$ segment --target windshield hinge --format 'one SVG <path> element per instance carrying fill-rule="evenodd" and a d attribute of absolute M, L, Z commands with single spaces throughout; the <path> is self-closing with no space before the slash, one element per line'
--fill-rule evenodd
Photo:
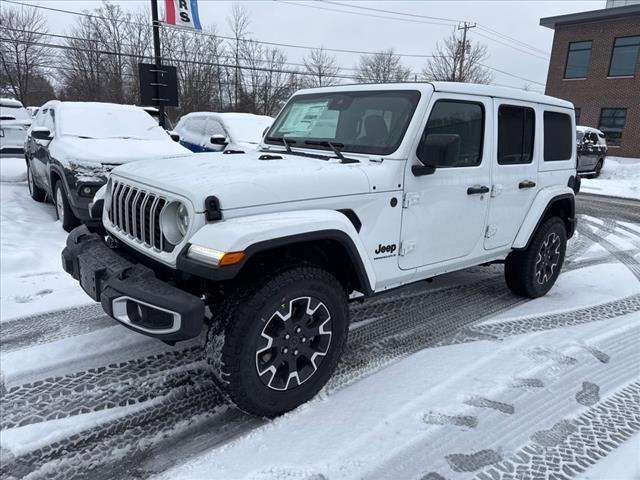
<path fill-rule="evenodd" d="M 403 208 L 409 208 L 409 207 L 417 204 L 420 203 L 420 193 L 416 192 L 409 192 L 404 194 L 403 201 Z"/>
<path fill-rule="evenodd" d="M 403 241 L 400 246 L 399 255 L 400 256 L 404 256 L 414 250 L 416 246 L 416 242 L 414 241 Z"/>

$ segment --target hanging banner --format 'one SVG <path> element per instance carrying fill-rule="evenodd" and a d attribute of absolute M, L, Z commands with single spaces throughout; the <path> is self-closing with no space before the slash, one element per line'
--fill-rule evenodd
<path fill-rule="evenodd" d="M 202 29 L 199 17 L 198 10 L 197 0 L 165 0 L 166 23 L 172 25 L 200 30 Z"/>

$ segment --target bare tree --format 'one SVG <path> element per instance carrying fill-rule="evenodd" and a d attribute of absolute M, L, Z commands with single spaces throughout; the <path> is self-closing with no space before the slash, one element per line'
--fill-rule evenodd
<path fill-rule="evenodd" d="M 339 75 L 340 71 L 336 58 L 328 53 L 322 48 L 311 50 L 308 56 L 303 59 L 304 67 L 304 72 L 308 74 L 303 78 L 303 85 L 306 87 L 316 87 L 329 86 L 338 83 L 337 75 Z"/>
<path fill-rule="evenodd" d="M 424 78 L 429 81 L 448 81 L 487 84 L 493 80 L 493 74 L 481 64 L 488 58 L 488 46 L 478 43 L 473 44 L 469 39 L 464 46 L 462 36 L 455 29 L 449 37 L 444 40 L 442 44 L 438 42 L 435 49 L 434 57 L 427 62 L 422 72 Z"/>
<path fill-rule="evenodd" d="M 5 88 L 25 105 L 33 102 L 30 96 L 32 83 L 35 77 L 43 77 L 51 51 L 47 46 L 47 26 L 45 18 L 38 10 L 23 8 L 16 9 L 4 4 L 0 11 L 0 21 L 3 39 L 0 43 L 0 60 L 2 67 L 2 83 L 6 84 Z"/>
<path fill-rule="evenodd" d="M 236 111 L 238 108 L 239 98 L 241 94 L 242 79 L 241 58 L 243 54 L 243 50 L 248 48 L 246 40 L 249 34 L 250 18 L 249 14 L 243 5 L 234 2 L 231 16 L 227 21 L 235 39 L 231 41 L 228 48 L 233 58 L 234 67 L 231 72 L 228 68 L 226 74 L 228 81 L 228 95 Z"/>
<path fill-rule="evenodd" d="M 411 75 L 411 70 L 402 64 L 400 55 L 394 53 L 393 48 L 370 55 L 362 55 L 358 64 L 356 76 L 360 82 L 369 83 L 383 83 L 407 81 Z"/>

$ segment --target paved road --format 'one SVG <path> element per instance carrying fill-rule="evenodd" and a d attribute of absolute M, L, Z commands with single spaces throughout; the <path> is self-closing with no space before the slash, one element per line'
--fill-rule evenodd
<path fill-rule="evenodd" d="M 144 354 L 137 349 L 106 356 L 101 364 L 77 371 L 71 366 L 62 374 L 45 367 L 23 379 L 15 378 L 2 385 L 2 430 L 12 430 L 22 426 L 42 424 L 55 419 L 71 419 L 82 414 L 131 406 L 131 411 L 14 457 L 2 451 L 1 478 L 20 478 L 31 473 L 31 478 L 146 478 L 177 462 L 245 434 L 265 422 L 230 408 L 212 380 L 202 359 L 199 344 Z M 640 310 L 640 295 L 586 308 L 578 306 L 572 311 L 480 325 L 483 320 L 526 302 L 510 293 L 505 287 L 500 266 L 474 268 L 436 281 L 432 284 L 422 283 L 352 306 L 352 325 L 348 348 L 326 391 L 330 395 L 419 350 L 490 339 L 497 340 L 514 335 L 609 319 Z M 578 196 L 579 233 L 568 252 L 565 272 L 600 263 L 620 262 L 640 278 L 640 267 L 635 257 L 640 250 L 640 233 L 629 224 L 640 225 L 640 202 L 582 194 Z M 2 352 L 24 352 L 26 359 L 31 349 L 50 344 L 57 345 L 74 336 L 93 334 L 114 325 L 95 305 L 24 318 L 4 324 L 0 336 Z M 498 465 L 502 460 L 486 452 L 473 458 L 450 456 L 449 465 Z M 580 255 L 595 243 L 600 244 L 609 253 L 603 257 L 581 260 Z M 622 250 L 610 241 L 609 235 L 619 235 L 635 248 Z M 637 385 L 620 393 L 622 400 L 637 398 Z M 567 462 L 580 462 L 586 453 L 576 453 Z M 530 464 L 531 469 L 551 461 L 543 455 L 537 464 Z M 594 350 L 593 355 L 604 359 L 605 353 Z M 619 407 L 629 409 L 629 402 Z"/>

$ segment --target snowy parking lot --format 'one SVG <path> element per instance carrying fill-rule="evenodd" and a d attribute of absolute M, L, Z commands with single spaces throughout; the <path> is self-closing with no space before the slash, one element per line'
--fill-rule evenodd
<path fill-rule="evenodd" d="M 51 204 L 37 204 L 29 198 L 21 159 L 2 159 L 0 198 L 2 239 L 0 356 L 2 373 L 1 478 L 95 478 L 298 479 L 525 479 L 542 478 L 605 480 L 640 479 L 640 201 L 583 194 L 578 197 L 578 232 L 569 245 L 563 273 L 549 295 L 532 301 L 513 296 L 505 286 L 501 266 L 477 267 L 397 290 L 352 306 L 349 345 L 334 376 L 318 397 L 273 422 L 248 416 L 229 405 L 209 375 L 197 341 L 171 347 L 125 329 L 105 315 L 61 268 L 59 255 L 66 238 Z M 624 194 L 610 189 L 619 169 L 612 161 L 600 179 L 585 180 L 586 191 L 639 198 L 638 184 L 630 180 Z M 640 178 L 634 169 L 626 178 Z"/>

